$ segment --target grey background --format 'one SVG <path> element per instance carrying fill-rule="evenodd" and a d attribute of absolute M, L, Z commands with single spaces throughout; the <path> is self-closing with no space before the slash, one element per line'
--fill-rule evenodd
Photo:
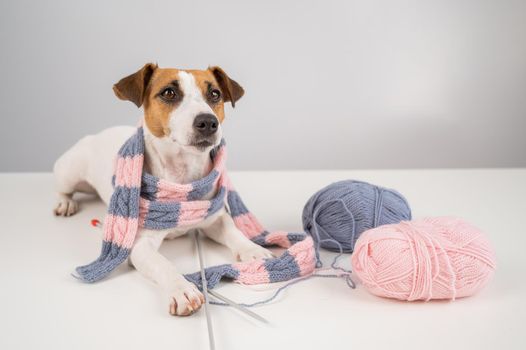
<path fill-rule="evenodd" d="M 0 5 L 0 156 L 0 171 L 50 171 L 55 159 L 81 136 L 118 124 L 135 124 L 142 113 L 132 104 L 117 100 L 111 91 L 112 84 L 150 61 L 177 68 L 205 68 L 209 65 L 220 65 L 246 89 L 246 95 L 233 110 L 228 107 L 225 131 L 230 147 L 230 169 L 313 169 L 471 167 L 526 167 L 526 1 L 439 0 L 435 1 L 215 1 L 3 1 Z"/>

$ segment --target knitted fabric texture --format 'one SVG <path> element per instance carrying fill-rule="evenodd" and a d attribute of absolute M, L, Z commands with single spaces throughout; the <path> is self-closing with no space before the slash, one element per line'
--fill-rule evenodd
<path fill-rule="evenodd" d="M 136 238 L 139 228 L 156 229 L 166 229 L 192 226 L 211 216 L 226 205 L 237 227 L 244 235 L 255 243 L 264 246 L 277 246 L 288 248 L 280 257 L 232 264 L 226 264 L 206 268 L 205 273 L 208 287 L 213 288 L 223 277 L 245 284 L 257 284 L 284 281 L 311 274 L 315 267 L 315 252 L 312 238 L 304 233 L 289 233 L 284 231 L 270 232 L 264 229 L 254 215 L 250 213 L 229 180 L 225 167 L 226 155 L 225 140 L 209 154 L 213 162 L 213 168 L 207 176 L 188 184 L 178 184 L 165 181 L 143 171 L 143 165 L 145 148 L 143 128 L 139 127 L 137 131 L 120 149 L 117 156 L 113 180 L 114 190 L 110 201 L 107 215 L 103 225 L 103 240 L 100 256 L 90 264 L 76 268 L 77 277 L 84 282 L 95 282 L 105 277 L 125 260 L 129 255 Z M 202 283 L 200 272 L 185 275 L 186 279 L 194 283 L 200 288 Z M 210 199 L 203 199 L 212 191 L 215 195 Z"/>

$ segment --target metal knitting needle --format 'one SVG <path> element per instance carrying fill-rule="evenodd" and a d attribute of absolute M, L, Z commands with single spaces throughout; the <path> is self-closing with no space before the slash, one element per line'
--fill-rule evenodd
<path fill-rule="evenodd" d="M 205 298 L 205 302 L 204 307 L 206 316 L 209 339 L 210 350 L 215 350 L 215 342 L 212 323 L 209 311 L 209 298 L 206 278 L 205 273 L 201 248 L 197 230 L 194 231 L 194 236 L 196 243 L 198 251 L 199 258 L 200 270 L 203 292 Z"/>
<path fill-rule="evenodd" d="M 270 322 L 266 319 L 245 307 L 236 303 L 213 290 L 208 290 L 209 294 L 222 301 L 226 303 L 236 309 L 264 323 L 269 324 Z"/>
<path fill-rule="evenodd" d="M 206 299 L 205 308 L 208 303 L 208 294 L 212 295 L 216 298 L 222 301 L 236 309 L 264 323 L 269 324 L 269 321 L 254 312 L 243 306 L 238 304 L 235 302 L 225 297 L 217 292 L 212 290 L 208 290 L 205 277 L 203 263 L 201 246 L 199 241 L 197 231 L 195 234 L 196 243 L 198 251 L 201 270 L 201 278 L 204 282 L 203 283 L 203 291 L 205 295 L 205 301 Z"/>

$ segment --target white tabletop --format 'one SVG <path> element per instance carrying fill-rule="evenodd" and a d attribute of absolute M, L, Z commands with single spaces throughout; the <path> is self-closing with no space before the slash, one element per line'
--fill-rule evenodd
<path fill-rule="evenodd" d="M 336 180 L 357 179 L 396 189 L 406 196 L 413 210 L 413 217 L 452 215 L 464 218 L 486 231 L 496 250 L 498 264 L 496 276 L 483 291 L 472 297 L 450 302 L 409 303 L 384 299 L 371 295 L 360 285 L 353 291 L 341 279 L 311 279 L 291 287 L 271 304 L 252 309 L 272 322 L 270 326 L 260 324 L 230 308 L 211 306 L 218 350 L 283 348 L 326 349 L 526 349 L 526 225 L 522 222 L 526 215 L 526 169 L 479 170 L 328 171 L 318 172 L 235 172 L 230 176 L 251 210 L 269 229 L 301 230 L 301 211 L 308 197 L 320 188 Z M 0 210 L 3 228 L 0 237 L 0 349 L 30 348 L 79 349 L 208 349 L 208 341 L 204 311 L 187 318 L 172 317 L 157 288 L 128 266 L 122 266 L 105 280 L 91 285 L 81 283 L 70 276 L 75 266 L 91 261 L 100 253 L 100 231 L 89 226 L 92 218 L 104 218 L 105 208 L 99 200 L 85 197 L 81 204 L 81 211 L 72 218 L 57 218 L 51 215 L 55 200 L 51 174 L 0 174 Z M 184 272 L 198 271 L 198 260 L 193 242 L 188 236 L 166 242 L 160 250 Z M 239 302 L 251 302 L 269 296 L 277 285 L 260 289 L 223 282 L 217 291 Z M 205 241 L 206 265 L 233 261 L 227 249 L 212 242 Z M 327 262 L 332 254 L 324 253 Z"/>

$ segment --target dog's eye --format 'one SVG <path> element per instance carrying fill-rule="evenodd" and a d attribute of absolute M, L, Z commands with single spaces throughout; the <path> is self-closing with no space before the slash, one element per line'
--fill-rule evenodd
<path fill-rule="evenodd" d="M 177 93 L 173 90 L 175 89 L 170 88 L 165 88 L 161 93 L 161 95 L 164 99 L 169 100 L 173 100 L 177 98 Z"/>
<path fill-rule="evenodd" d="M 218 102 L 220 100 L 221 96 L 221 92 L 219 90 L 215 89 L 214 89 L 210 91 L 209 96 L 211 97 L 209 97 L 212 102 Z"/>

